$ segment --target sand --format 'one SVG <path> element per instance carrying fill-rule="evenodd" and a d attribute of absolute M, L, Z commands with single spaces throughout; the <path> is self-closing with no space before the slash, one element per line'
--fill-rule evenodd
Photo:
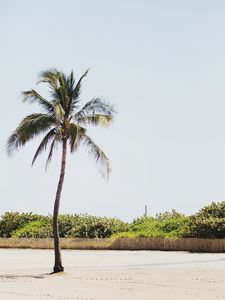
<path fill-rule="evenodd" d="M 32 250 L 0 249 L 0 300 L 7 300 L 18 299 L 29 300 L 62 299 L 85 300 L 155 300 L 180 300 L 193 299 L 216 300 L 225 299 L 225 254 L 202 254 L 182 252 L 136 251 L 86 251 L 66 250 L 62 251 L 65 273 L 49 275 L 53 264 L 53 250 Z"/>

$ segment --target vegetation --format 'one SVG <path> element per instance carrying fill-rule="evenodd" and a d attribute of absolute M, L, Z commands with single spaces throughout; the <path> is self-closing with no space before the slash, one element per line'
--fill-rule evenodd
<path fill-rule="evenodd" d="M 123 222 L 118 219 L 114 218 L 99 217 L 84 215 L 59 215 L 59 233 L 60 237 L 66 237 L 89 238 L 105 238 L 110 237 L 113 233 L 118 232 L 124 231 L 128 229 L 128 224 Z M 24 226 L 11 231 L 8 236 L 10 237 L 23 238 L 39 238 L 52 237 L 52 216 L 45 217 L 41 216 L 39 220 L 28 222 Z M 0 229 L 2 225 L 0 220 Z"/>
<path fill-rule="evenodd" d="M 129 231 L 115 234 L 114 237 L 172 237 L 176 238 L 181 237 L 209 238 L 225 238 L 225 201 L 218 203 L 213 203 L 207 206 L 202 208 L 199 212 L 191 216 L 185 216 L 175 211 L 162 213 L 158 214 L 155 218 L 146 218 L 144 217 L 134 220 L 130 227 Z"/>
<path fill-rule="evenodd" d="M 117 233 L 113 236 L 116 237 L 182 237 L 182 233 L 189 220 L 189 217 L 182 216 L 180 217 L 168 218 L 160 220 L 160 219 L 149 217 L 145 217 L 139 218 L 133 221 L 130 226 L 130 230 L 127 232 Z"/>
<path fill-rule="evenodd" d="M 8 154 L 10 155 L 35 137 L 45 133 L 46 134 L 40 144 L 33 158 L 32 164 L 36 161 L 37 157 L 49 146 L 49 152 L 46 165 L 50 162 L 55 148 L 59 143 L 62 147 L 61 170 L 55 198 L 53 214 L 53 234 L 54 240 L 55 262 L 53 272 L 58 272 L 63 271 L 59 240 L 59 229 L 58 218 L 61 195 L 64 180 L 66 163 L 67 151 L 68 146 L 71 153 L 75 152 L 82 144 L 88 149 L 89 153 L 96 161 L 100 168 L 102 175 L 108 177 L 110 170 L 109 161 L 105 154 L 93 141 L 87 134 L 85 126 L 92 125 L 108 126 L 113 120 L 114 109 L 109 103 L 99 98 L 94 98 L 88 102 L 81 108 L 79 106 L 82 79 L 87 75 L 88 71 L 83 74 L 80 79 L 76 81 L 72 72 L 67 76 L 63 73 L 55 69 L 51 69 L 41 73 L 39 83 L 47 83 L 50 89 L 50 100 L 46 99 L 33 89 L 22 93 L 24 101 L 39 104 L 43 110 L 43 113 L 36 113 L 26 116 L 8 139 L 7 144 Z M 40 231 L 40 226 L 45 225 L 39 222 L 32 223 L 32 231 L 34 235 Z M 21 230 L 25 235 L 29 232 Z"/>
<path fill-rule="evenodd" d="M 3 237 L 12 237 L 12 233 L 15 231 L 19 230 L 31 222 L 39 220 L 41 220 L 46 217 L 30 213 L 21 213 L 21 214 L 17 212 L 6 212 L 2 217 L 1 215 L 0 226 L 0 236 Z"/>
<path fill-rule="evenodd" d="M 191 216 L 186 216 L 174 210 L 158 214 L 154 217 L 139 217 L 129 224 L 115 218 L 98 217 L 86 215 L 59 215 L 59 233 L 60 237 L 86 238 L 105 238 L 112 237 L 116 238 L 123 237 L 168 237 L 172 238 L 185 237 L 210 238 L 225 238 L 225 201 L 218 203 L 213 203 L 203 208 L 198 212 Z M 43 216 L 30 213 L 18 213 L 6 212 L 0 219 L 0 237 L 15 237 L 38 238 L 53 237 L 52 228 L 53 216 Z"/>
<path fill-rule="evenodd" d="M 50 221 L 49 223 L 49 220 L 39 220 L 37 221 L 33 221 L 27 224 L 23 227 L 12 232 L 11 235 L 12 237 L 19 238 L 47 238 L 52 237 L 52 226 Z"/>
<path fill-rule="evenodd" d="M 203 208 L 197 213 L 195 215 L 191 216 L 186 228 L 183 234 L 184 237 L 209 238 L 225 238 L 225 200 L 224 202 L 218 203 L 213 203 Z"/>
<path fill-rule="evenodd" d="M 77 218 L 77 222 L 74 222 L 74 226 L 70 232 L 69 234 L 71 237 L 88 238 L 105 238 L 110 237 L 113 233 L 118 232 L 120 232 L 128 230 L 128 225 L 120 220 L 115 218 L 97 217 L 85 215 L 86 216 L 78 216 Z"/>

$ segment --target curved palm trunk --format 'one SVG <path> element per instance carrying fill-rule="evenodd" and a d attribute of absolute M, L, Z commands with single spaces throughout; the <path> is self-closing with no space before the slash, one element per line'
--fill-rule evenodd
<path fill-rule="evenodd" d="M 59 236 L 58 223 L 58 217 L 60 201 L 62 188 L 64 179 L 66 162 L 67 141 L 68 140 L 63 140 L 62 158 L 61 165 L 61 169 L 60 176 L 57 189 L 55 201 L 54 205 L 53 220 L 53 230 L 54 246 L 55 260 L 55 264 L 53 270 L 54 273 L 65 271 L 62 265 L 62 262 L 60 250 Z"/>

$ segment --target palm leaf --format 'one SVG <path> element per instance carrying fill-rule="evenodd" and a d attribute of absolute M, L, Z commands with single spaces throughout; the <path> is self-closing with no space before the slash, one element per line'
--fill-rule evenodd
<path fill-rule="evenodd" d="M 83 143 L 86 147 L 90 155 L 96 162 L 100 172 L 102 176 L 107 178 L 108 179 L 111 169 L 110 170 L 110 165 L 109 160 L 105 154 L 93 141 L 89 136 L 85 135 L 82 138 Z"/>
<path fill-rule="evenodd" d="M 56 103 L 55 106 L 55 115 L 56 123 L 59 124 L 61 123 L 59 122 L 61 122 L 63 118 L 65 113 L 63 108 L 60 103 Z"/>
<path fill-rule="evenodd" d="M 10 156 L 12 155 L 14 150 L 18 149 L 22 144 L 22 142 L 18 139 L 18 135 L 16 131 L 14 131 L 9 137 L 7 141 L 6 148 L 8 155 Z"/>
<path fill-rule="evenodd" d="M 77 138 L 78 136 L 78 126 L 76 124 L 72 123 L 71 122 L 68 126 L 68 138 L 70 146 L 70 149 L 71 153 L 75 150 Z"/>
<path fill-rule="evenodd" d="M 70 98 L 68 94 L 69 92 L 68 85 L 68 81 L 66 75 L 62 72 L 58 71 L 58 70 L 53 68 L 49 70 L 41 72 L 40 77 L 40 79 L 38 83 L 45 82 L 43 83 L 48 83 L 51 89 L 51 95 L 54 100 L 53 99 L 54 104 L 56 102 L 60 102 L 61 105 L 65 111 L 67 110 L 69 102 L 70 102 Z"/>
<path fill-rule="evenodd" d="M 24 98 L 24 102 L 29 101 L 31 103 L 37 103 L 43 107 L 48 113 L 53 113 L 54 111 L 54 106 L 40 95 L 39 93 L 32 89 L 32 90 L 22 92 L 22 94 Z"/>
<path fill-rule="evenodd" d="M 39 76 L 40 78 L 38 82 L 39 83 L 47 83 L 49 84 L 51 88 L 56 89 L 60 88 L 59 77 L 60 72 L 57 69 L 53 68 L 51 69 L 44 71 L 42 71 Z"/>
<path fill-rule="evenodd" d="M 69 101 L 67 112 L 66 111 L 67 116 L 73 112 L 76 107 L 76 105 L 78 101 L 80 93 L 81 85 L 81 81 L 82 83 L 83 78 L 87 76 L 89 69 L 87 69 L 85 73 L 81 76 L 72 92 L 72 95 L 70 99 L 70 103 Z"/>
<path fill-rule="evenodd" d="M 116 112 L 115 111 L 112 105 L 106 101 L 100 98 L 93 98 L 93 99 L 86 103 L 82 109 L 76 113 L 75 118 L 76 119 L 82 118 L 82 117 L 90 115 L 101 114 L 109 116 L 114 116 L 112 115 Z"/>
<path fill-rule="evenodd" d="M 60 85 L 56 92 L 56 96 L 59 96 L 60 98 L 60 103 L 64 110 L 66 110 L 68 106 L 69 101 L 67 87 L 67 79 L 64 73 L 60 72 L 58 78 L 59 76 L 59 85 Z"/>
<path fill-rule="evenodd" d="M 39 156 L 44 149 L 45 151 L 48 144 L 52 139 L 55 135 L 56 133 L 55 128 L 54 128 L 50 130 L 43 139 L 40 144 L 36 152 L 32 161 L 32 165 L 33 165 L 35 161 L 38 156 L 38 154 Z"/>
<path fill-rule="evenodd" d="M 86 130 L 82 127 L 76 124 L 71 122 L 72 123 L 69 123 L 67 132 L 68 134 L 68 138 L 70 146 L 70 149 L 71 153 L 75 151 L 77 149 L 81 142 L 83 138 L 86 133 Z"/>
<path fill-rule="evenodd" d="M 112 116 L 96 114 L 94 115 L 85 116 L 77 118 L 76 117 L 76 121 L 78 124 L 85 125 L 89 125 L 100 126 L 98 125 L 105 127 L 109 126 L 112 122 L 113 121 L 113 117 Z"/>
<path fill-rule="evenodd" d="M 70 100 L 73 98 L 73 93 L 75 81 L 73 72 L 72 70 L 70 74 L 67 78 L 66 83 L 68 96 Z"/>
<path fill-rule="evenodd" d="M 88 68 L 82 76 L 81 76 L 76 85 L 73 92 L 73 99 L 75 100 L 79 97 L 81 85 L 81 83 L 84 77 L 86 77 L 89 71 L 89 70 Z"/>
<path fill-rule="evenodd" d="M 62 83 L 62 79 L 61 72 L 54 68 L 51 69 L 47 70 L 40 73 L 39 78 L 40 76 L 40 81 L 39 79 L 38 83 L 48 83 L 51 90 L 51 95 L 53 99 L 52 102 L 55 103 L 60 102 L 63 107 L 63 101 L 60 89 Z"/>
<path fill-rule="evenodd" d="M 56 137 L 56 135 L 52 141 L 51 146 L 50 144 L 50 149 L 47 159 L 45 168 L 46 170 L 51 161 L 53 153 L 54 147 L 56 146 L 56 142 L 58 141 Z"/>
<path fill-rule="evenodd" d="M 13 151 L 16 150 L 30 140 L 35 136 L 40 134 L 41 133 L 42 133 L 54 125 L 55 121 L 54 117 L 50 116 L 46 114 L 38 113 L 34 114 L 32 114 L 24 118 L 16 129 L 13 133 L 8 139 L 7 144 L 7 150 L 9 155 L 12 155 Z"/>

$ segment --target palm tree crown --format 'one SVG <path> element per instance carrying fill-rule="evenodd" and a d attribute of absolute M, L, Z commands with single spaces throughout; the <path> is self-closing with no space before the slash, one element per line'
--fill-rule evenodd
<path fill-rule="evenodd" d="M 38 103 L 44 111 L 43 113 L 34 113 L 24 118 L 16 129 L 8 139 L 7 144 L 7 149 L 9 156 L 17 149 L 24 145 L 34 137 L 47 132 L 40 144 L 33 158 L 32 165 L 41 152 L 49 147 L 49 153 L 47 159 L 46 166 L 51 160 L 54 149 L 57 143 L 68 142 L 72 154 L 82 144 L 86 146 L 90 154 L 96 161 L 100 168 L 101 173 L 107 177 L 110 172 L 109 160 L 104 153 L 93 141 L 87 134 L 84 127 L 89 124 L 107 126 L 112 122 L 115 111 L 111 104 L 100 98 L 93 98 L 80 109 L 80 92 L 82 79 L 88 74 L 88 69 L 77 82 L 72 71 L 68 77 L 62 72 L 55 69 L 51 69 L 41 73 L 39 83 L 47 83 L 50 88 L 51 100 L 47 100 L 43 97 L 35 90 L 31 90 L 22 92 L 24 100 L 33 103 Z"/>

